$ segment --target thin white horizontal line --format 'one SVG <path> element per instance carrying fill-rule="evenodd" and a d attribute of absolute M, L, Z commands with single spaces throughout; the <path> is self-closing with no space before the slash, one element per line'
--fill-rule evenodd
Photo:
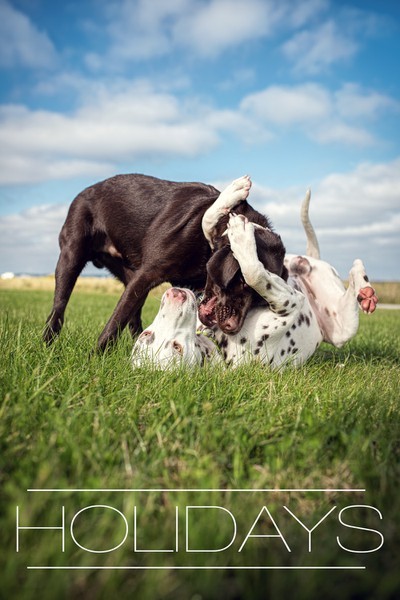
<path fill-rule="evenodd" d="M 115 488 L 103 489 L 95 488 L 91 489 L 81 488 L 74 489 L 64 488 L 58 489 L 36 488 L 30 488 L 26 492 L 72 492 L 76 493 L 93 492 L 115 492 L 122 493 L 137 492 L 150 493 L 159 492 L 166 493 L 189 492 L 221 492 L 226 493 L 230 492 L 247 493 L 253 493 L 272 492 L 276 493 L 283 492 L 341 492 L 349 493 L 354 492 L 365 492 L 366 488 L 357 488 L 353 489 L 343 488 L 331 488 L 325 489 L 317 488 L 313 489 L 301 488 L 282 488 L 278 489 L 274 488 L 250 489 L 212 488 L 202 489 L 204 488 L 190 488 L 186 489 L 178 488 L 134 488 L 130 489 L 122 488 Z"/>
<path fill-rule="evenodd" d="M 28 566 L 27 570 L 352 570 L 356 569 L 361 570 L 365 570 L 366 566 L 278 566 L 114 566 L 58 566 Z"/>

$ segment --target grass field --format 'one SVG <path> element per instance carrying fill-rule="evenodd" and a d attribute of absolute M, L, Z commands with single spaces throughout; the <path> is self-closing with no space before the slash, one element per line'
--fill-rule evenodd
<path fill-rule="evenodd" d="M 8 598 L 138 598 L 145 600 L 296 598 L 386 599 L 398 597 L 400 586 L 398 559 L 400 552 L 400 428 L 399 379 L 400 311 L 378 311 L 370 317 L 361 316 L 359 335 L 340 351 L 324 345 L 303 369 L 270 373 L 258 364 L 234 370 L 182 370 L 170 373 L 130 368 L 131 339 L 125 333 L 116 348 L 105 356 L 89 354 L 118 297 L 115 292 L 76 291 L 71 301 L 61 338 L 48 350 L 41 342 L 41 329 L 51 305 L 52 292 L 46 290 L 0 289 L 1 384 L 1 596 Z M 148 323 L 158 307 L 159 291 L 146 302 L 144 317 Z M 362 491 L 318 491 L 244 492 L 231 489 L 340 490 L 366 489 Z M 59 530 L 16 529 L 16 507 L 19 506 L 19 527 L 60 527 L 65 506 L 65 525 Z M 204 569 L 148 569 L 156 567 L 208 567 Z M 156 489 L 164 492 L 93 491 Z M 51 570 L 26 568 L 33 566 L 59 567 Z M 28 489 L 67 490 L 33 492 Z M 190 510 L 188 506 L 208 506 Z"/>

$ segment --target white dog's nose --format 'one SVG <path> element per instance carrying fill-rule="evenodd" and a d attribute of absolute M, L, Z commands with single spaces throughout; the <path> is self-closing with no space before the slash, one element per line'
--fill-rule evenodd
<path fill-rule="evenodd" d="M 178 288 L 169 288 L 166 292 L 165 294 L 167 299 L 173 302 L 181 303 L 183 304 L 187 299 L 187 294 L 185 290 Z"/>

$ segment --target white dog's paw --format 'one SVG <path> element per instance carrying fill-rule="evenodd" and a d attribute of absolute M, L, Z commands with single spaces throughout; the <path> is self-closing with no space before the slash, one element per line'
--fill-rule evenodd
<path fill-rule="evenodd" d="M 367 314 L 370 314 L 374 312 L 378 303 L 378 298 L 373 287 L 371 285 L 365 271 L 364 265 L 360 259 L 356 259 L 350 272 L 349 279 L 352 279 L 354 287 L 357 293 L 357 300 L 361 309 Z"/>
<path fill-rule="evenodd" d="M 253 223 L 248 221 L 246 217 L 242 215 L 231 214 L 229 218 L 227 229 L 227 233 L 233 254 L 239 262 L 244 259 L 248 258 L 254 254 L 257 255 L 256 250 L 256 244 L 254 235 L 255 227 Z"/>
<path fill-rule="evenodd" d="M 250 177 L 246 175 L 235 180 L 222 191 L 219 197 L 218 202 L 222 205 L 225 212 L 227 213 L 241 202 L 246 200 L 248 198 L 252 183 Z"/>

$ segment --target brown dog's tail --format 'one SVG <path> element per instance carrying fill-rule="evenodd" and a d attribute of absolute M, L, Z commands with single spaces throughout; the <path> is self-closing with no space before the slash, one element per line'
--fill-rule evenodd
<path fill-rule="evenodd" d="M 320 260 L 320 251 L 318 242 L 314 228 L 310 221 L 309 216 L 309 207 L 311 196 L 311 191 L 312 190 L 308 189 L 305 196 L 301 206 L 301 219 L 306 235 L 307 240 L 306 255 Z"/>

